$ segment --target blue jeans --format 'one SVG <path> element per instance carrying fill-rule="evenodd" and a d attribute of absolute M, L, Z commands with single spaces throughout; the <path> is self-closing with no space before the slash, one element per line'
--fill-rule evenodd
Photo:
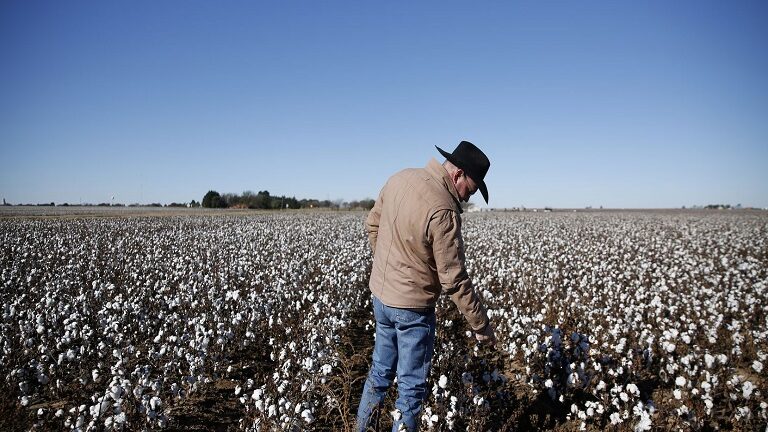
<path fill-rule="evenodd" d="M 373 306 L 376 323 L 376 334 L 372 365 L 364 387 L 357 415 L 357 431 L 365 431 L 374 410 L 378 409 L 395 377 L 397 375 L 398 395 L 395 405 L 400 412 L 400 419 L 395 421 L 392 430 L 397 431 L 402 423 L 408 431 L 416 431 L 423 400 L 426 396 L 426 383 L 431 365 L 435 336 L 435 308 L 426 308 L 422 310 L 393 308 L 385 305 L 373 295 Z"/>

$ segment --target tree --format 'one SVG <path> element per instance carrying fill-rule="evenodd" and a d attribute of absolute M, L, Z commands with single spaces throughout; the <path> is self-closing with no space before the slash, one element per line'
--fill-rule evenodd
<path fill-rule="evenodd" d="M 210 190 L 204 195 L 202 202 L 202 206 L 206 208 L 225 208 L 225 203 L 220 194 L 216 191 Z"/>
<path fill-rule="evenodd" d="M 271 199 L 269 191 L 259 191 L 257 195 L 255 196 L 253 201 L 254 205 L 254 208 L 261 209 L 267 209 L 271 208 Z"/>

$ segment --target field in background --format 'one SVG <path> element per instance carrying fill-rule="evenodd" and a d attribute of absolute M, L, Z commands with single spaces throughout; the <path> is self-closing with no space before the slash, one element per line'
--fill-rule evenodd
<path fill-rule="evenodd" d="M 373 344 L 373 324 L 367 282 L 371 262 L 361 212 L 269 212 L 178 209 L 7 207 L 0 209 L 2 287 L 1 360 L 0 427 L 26 430 L 37 424 L 47 429 L 108 429 L 225 430 L 229 429 L 350 430 Z M 463 215 L 469 270 L 491 313 L 499 339 L 498 351 L 475 346 L 453 304 L 441 300 L 429 398 L 425 404 L 422 430 L 511 430 L 520 428 L 648 430 L 652 428 L 766 428 L 768 350 L 768 214 L 748 211 L 604 211 L 536 213 L 490 212 Z M 390 422 L 391 397 L 378 422 L 383 431 Z"/>

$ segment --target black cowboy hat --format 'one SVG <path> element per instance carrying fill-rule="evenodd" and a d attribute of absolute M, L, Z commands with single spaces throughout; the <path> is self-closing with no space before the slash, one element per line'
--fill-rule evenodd
<path fill-rule="evenodd" d="M 469 141 L 461 141 L 453 153 L 449 153 L 436 146 L 437 150 L 449 161 L 459 168 L 463 170 L 477 185 L 486 203 L 488 203 L 488 193 L 484 178 L 487 173 L 490 166 L 490 162 L 486 155 L 477 147 Z"/>

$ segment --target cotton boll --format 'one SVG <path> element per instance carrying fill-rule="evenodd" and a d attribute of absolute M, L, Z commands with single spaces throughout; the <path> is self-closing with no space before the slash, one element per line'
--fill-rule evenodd
<path fill-rule="evenodd" d="M 110 405 L 110 402 L 104 400 L 90 407 L 89 411 L 91 416 L 91 417 L 96 418 L 107 412 L 108 409 Z"/>
<path fill-rule="evenodd" d="M 448 383 L 448 379 L 445 375 L 441 375 L 439 379 L 438 384 L 440 388 L 445 389 Z"/>
<path fill-rule="evenodd" d="M 153 411 L 157 411 L 158 409 L 162 407 L 162 402 L 160 398 L 156 396 L 155 396 L 150 399 L 150 407 Z"/>
<path fill-rule="evenodd" d="M 714 405 L 711 398 L 705 398 L 704 401 L 707 412 L 709 414 Z"/>
<path fill-rule="evenodd" d="M 121 399 L 123 392 L 123 388 L 119 385 L 114 385 L 110 388 L 109 395 L 113 400 L 118 401 Z"/>
<path fill-rule="evenodd" d="M 738 407 L 736 410 L 735 416 L 734 416 L 737 420 L 741 420 L 742 418 L 747 419 L 751 417 L 751 410 L 747 407 Z"/>
<path fill-rule="evenodd" d="M 742 386 L 742 395 L 744 399 L 749 399 L 755 387 L 750 381 L 745 381 Z"/>
<path fill-rule="evenodd" d="M 117 414 L 113 417 L 114 423 L 117 425 L 121 425 L 125 423 L 126 419 L 125 414 L 121 412 L 122 413 Z"/>
<path fill-rule="evenodd" d="M 714 359 L 716 358 L 708 353 L 704 355 L 705 362 L 705 366 L 706 364 L 707 369 L 712 369 L 713 366 L 716 359 Z"/>
<path fill-rule="evenodd" d="M 649 414 L 643 411 L 640 415 L 640 418 L 638 422 L 634 427 L 634 431 L 637 432 L 647 431 L 652 429 L 652 422 L 651 418 Z"/>
<path fill-rule="evenodd" d="M 609 416 L 612 425 L 614 425 L 622 423 L 623 421 L 620 414 L 618 412 L 614 412 Z"/>
<path fill-rule="evenodd" d="M 252 399 L 255 400 L 261 400 L 261 399 L 263 395 L 263 390 L 259 388 L 257 389 L 255 389 L 252 395 Z"/>
<path fill-rule="evenodd" d="M 314 417 L 309 409 L 306 409 L 301 412 L 301 416 L 305 423 L 310 424 L 314 421 Z"/>

